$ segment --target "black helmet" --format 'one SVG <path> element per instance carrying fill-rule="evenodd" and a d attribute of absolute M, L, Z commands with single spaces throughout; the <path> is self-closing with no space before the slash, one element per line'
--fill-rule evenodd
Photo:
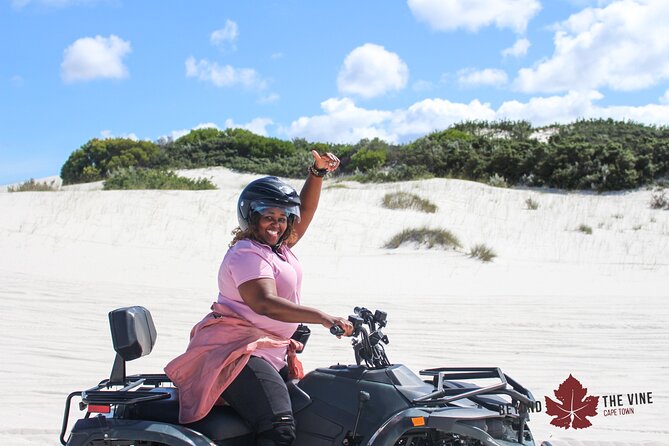
<path fill-rule="evenodd" d="M 237 206 L 237 214 L 239 225 L 242 230 L 248 229 L 250 220 L 250 215 L 252 211 L 260 211 L 265 208 L 279 208 L 285 210 L 290 219 L 299 221 L 300 217 L 300 199 L 298 193 L 293 187 L 273 176 L 268 176 L 253 181 L 246 186 L 240 195 Z"/>

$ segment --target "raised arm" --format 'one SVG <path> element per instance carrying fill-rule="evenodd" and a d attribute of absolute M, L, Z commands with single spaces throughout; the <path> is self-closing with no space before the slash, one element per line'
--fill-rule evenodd
<path fill-rule="evenodd" d="M 328 153 L 321 155 L 316 150 L 312 150 L 312 154 L 314 158 L 313 171 L 311 168 L 300 194 L 301 205 L 300 206 L 300 221 L 296 224 L 294 228 L 297 234 L 297 239 L 293 245 L 302 238 L 314 217 L 319 201 L 323 181 L 323 177 L 327 172 L 331 172 L 335 170 L 339 167 L 340 161 L 333 153 Z"/>

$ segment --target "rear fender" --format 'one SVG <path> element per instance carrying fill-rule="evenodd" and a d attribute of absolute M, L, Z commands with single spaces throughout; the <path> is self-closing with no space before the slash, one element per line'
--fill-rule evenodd
<path fill-rule="evenodd" d="M 133 440 L 152 441 L 171 446 L 214 446 L 213 442 L 202 434 L 182 426 L 158 422 L 139 420 L 120 420 L 100 416 L 91 418 L 77 420 L 71 432 L 66 446 L 85 446 L 95 440 Z"/>

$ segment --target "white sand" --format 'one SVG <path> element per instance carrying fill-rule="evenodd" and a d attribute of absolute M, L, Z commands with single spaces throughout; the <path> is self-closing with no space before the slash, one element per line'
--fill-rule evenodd
<path fill-rule="evenodd" d="M 533 415 L 531 424 L 536 440 L 549 440 L 555 445 L 669 445 L 669 327 L 669 212 L 649 209 L 650 191 L 606 195 L 554 193 L 493 188 L 476 183 L 442 179 L 381 185 L 327 182 L 318 213 L 306 238 L 295 248 L 306 272 L 303 291 L 304 303 L 347 316 L 355 305 L 388 311 L 389 359 L 416 369 L 441 366 L 497 366 L 532 390 L 541 401 L 572 373 L 594 395 L 652 392 L 653 404 L 635 406 L 633 415 L 604 416 L 602 401 L 592 427 L 578 431 L 554 428 L 545 413 Z M 100 184 L 65 188 L 60 192 L 0 193 L 0 443 L 8 445 L 57 445 L 64 401 L 69 392 L 90 387 L 110 374 L 113 357 L 106 312 L 123 305 L 143 305 L 151 310 L 158 330 L 158 341 L 152 355 L 128 364 L 128 373 L 160 372 L 164 364 L 185 349 L 190 328 L 206 313 L 216 294 L 216 273 L 236 221 L 234 206 L 239 191 L 254 176 L 235 174 L 222 168 L 187 173 L 211 176 L 221 189 L 201 192 L 151 191 L 99 191 Z M 380 247 L 400 230 L 424 225 L 452 230 L 465 246 L 460 252 L 403 248 L 389 251 Z M 347 340 L 336 340 L 324 330 L 312 326 L 313 334 L 303 358 L 306 369 L 354 360 Z M 400 190 L 416 193 L 440 206 L 437 214 L 387 210 L 379 205 L 385 193 Z M 475 243 L 484 243 L 498 254 L 493 263 L 481 263 L 465 254 Z M 538 210 L 526 210 L 525 201 L 529 196 L 539 203 Z M 581 223 L 593 227 L 591 236 L 576 230 Z"/>

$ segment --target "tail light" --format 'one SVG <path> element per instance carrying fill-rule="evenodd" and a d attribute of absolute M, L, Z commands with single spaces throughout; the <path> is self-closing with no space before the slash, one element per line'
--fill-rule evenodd
<path fill-rule="evenodd" d="M 106 404 L 107 405 L 88 405 L 88 410 L 86 410 L 90 413 L 109 413 L 111 412 L 110 405 Z"/>

